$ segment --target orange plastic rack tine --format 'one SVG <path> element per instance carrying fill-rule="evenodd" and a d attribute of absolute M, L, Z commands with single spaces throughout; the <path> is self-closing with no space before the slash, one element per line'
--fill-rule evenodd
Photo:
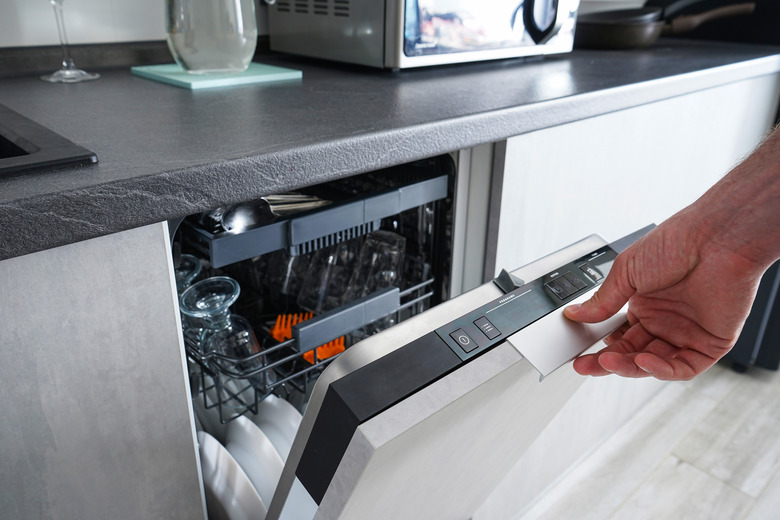
<path fill-rule="evenodd" d="M 327 359 L 345 350 L 344 344 L 346 339 L 342 336 L 303 354 L 303 358 L 310 364 L 314 364 L 314 353 L 316 349 L 317 360 L 321 361 Z"/>
<path fill-rule="evenodd" d="M 292 327 L 313 317 L 313 312 L 308 312 L 306 313 L 282 314 L 278 315 L 274 324 L 270 331 L 270 335 L 275 339 L 280 342 L 291 339 L 292 337 Z"/>

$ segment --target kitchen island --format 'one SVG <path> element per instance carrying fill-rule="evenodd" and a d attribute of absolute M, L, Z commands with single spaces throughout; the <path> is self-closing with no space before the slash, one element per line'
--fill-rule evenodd
<path fill-rule="evenodd" d="M 0 79 L 0 103 L 99 155 L 99 164 L 0 177 L 0 288 L 5 299 L 0 309 L 0 387 L 5 396 L 0 427 L 0 503 L 12 518 L 196 518 L 203 514 L 202 494 L 167 223 L 207 209 L 458 150 L 474 162 L 485 146 L 497 145 L 489 164 L 507 174 L 470 172 L 473 184 L 458 186 L 465 193 L 480 185 L 492 205 L 505 188 L 531 177 L 546 179 L 547 171 L 525 173 L 537 154 L 560 155 L 590 127 L 571 126 L 608 120 L 592 138 L 609 156 L 627 139 L 610 141 L 610 133 L 626 133 L 621 125 L 638 110 L 651 112 L 656 124 L 635 136 L 651 149 L 665 129 L 683 128 L 697 135 L 657 154 L 702 159 L 710 137 L 745 135 L 745 142 L 724 161 L 732 161 L 747 150 L 774 118 L 780 86 L 780 49 L 665 40 L 645 51 L 580 52 L 530 61 L 516 60 L 391 72 L 268 55 L 268 63 L 303 70 L 301 81 L 192 92 L 133 76 L 126 70 L 105 70 L 98 81 L 74 85 L 52 85 L 30 76 Z M 492 501 L 480 518 L 500 518 L 523 506 L 504 497 L 532 493 L 509 479 L 505 495 Z M 691 120 L 676 121 L 670 116 L 698 96 L 705 100 Z M 604 182 L 604 196 L 611 196 L 609 180 L 629 172 L 606 171 L 588 179 L 589 186 Z M 713 128 L 706 110 L 729 112 L 729 128 Z M 505 229 L 526 231 L 529 223 L 504 220 L 494 238 L 499 241 Z M 622 395 L 613 415 L 624 418 L 636 403 Z M 712 180 L 692 173 L 686 196 Z M 523 256 L 504 254 L 498 263 L 519 261 Z M 740 106 L 751 107 L 741 127 Z M 522 202 L 539 197 L 519 191 Z M 676 188 L 655 185 L 656 194 Z M 578 164 L 565 162 L 575 177 Z"/>

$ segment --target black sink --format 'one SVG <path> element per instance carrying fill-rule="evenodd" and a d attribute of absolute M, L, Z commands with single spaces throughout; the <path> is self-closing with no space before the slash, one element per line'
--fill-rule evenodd
<path fill-rule="evenodd" d="M 0 176 L 25 172 L 57 166 L 71 166 L 95 163 L 99 160 L 95 153 L 72 142 L 52 131 L 0 104 Z"/>

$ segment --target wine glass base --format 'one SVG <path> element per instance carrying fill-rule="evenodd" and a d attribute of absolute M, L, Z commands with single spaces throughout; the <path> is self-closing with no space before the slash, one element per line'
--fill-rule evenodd
<path fill-rule="evenodd" d="M 54 83 L 74 83 L 98 79 L 100 75 L 96 73 L 89 73 L 78 68 L 72 69 L 63 68 L 51 74 L 47 75 L 41 76 L 42 80 Z"/>

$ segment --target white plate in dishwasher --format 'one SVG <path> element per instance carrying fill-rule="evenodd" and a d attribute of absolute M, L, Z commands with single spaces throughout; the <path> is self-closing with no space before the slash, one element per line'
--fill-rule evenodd
<path fill-rule="evenodd" d="M 247 476 L 229 452 L 213 437 L 205 432 L 198 432 L 198 438 L 202 472 L 207 505 L 208 515 L 211 520 L 264 520 L 267 513 L 267 508 Z"/>
<path fill-rule="evenodd" d="M 283 461 L 286 461 L 288 455 L 301 421 L 302 416 L 298 410 L 289 402 L 274 395 L 270 394 L 258 404 L 258 413 L 252 420 L 263 432 L 273 444 Z"/>
<path fill-rule="evenodd" d="M 206 397 L 209 408 L 204 405 L 204 394 L 197 394 L 192 400 L 194 412 L 200 421 L 203 430 L 213 436 L 220 442 L 224 442 L 226 431 L 226 426 L 221 423 L 219 416 L 219 407 L 215 405 L 216 394 L 213 389 L 209 389 L 206 393 Z"/>
<path fill-rule="evenodd" d="M 226 448 L 242 468 L 265 504 L 270 504 L 275 490 L 280 478 L 284 464 L 276 449 L 267 437 L 251 420 L 244 416 L 240 416 L 228 423 L 226 438 Z"/>

